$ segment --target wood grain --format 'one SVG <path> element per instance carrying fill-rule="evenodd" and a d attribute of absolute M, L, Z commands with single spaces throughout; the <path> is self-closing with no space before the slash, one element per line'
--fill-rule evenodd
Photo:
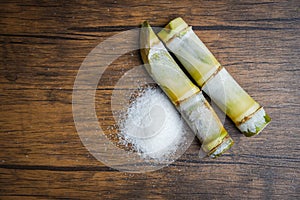
<path fill-rule="evenodd" d="M 270 199 L 299 199 L 300 195 L 300 144 L 299 140 L 300 126 L 299 119 L 300 111 L 299 26 L 299 1 L 227 1 L 223 0 L 205 1 L 182 0 L 177 2 L 156 0 L 152 1 L 55 1 L 16 1 L 0 2 L 0 146 L 0 199 L 84 199 L 88 198 L 107 199 Z M 195 140 L 186 153 L 170 166 L 151 173 L 137 174 L 119 172 L 106 166 L 94 158 L 82 144 L 75 128 L 72 111 L 72 94 L 74 82 L 80 65 L 91 50 L 111 36 L 138 27 L 142 21 L 149 20 L 153 26 L 163 26 L 170 20 L 179 15 L 194 27 L 196 33 L 247 92 L 263 105 L 272 118 L 272 123 L 258 136 L 248 139 L 238 132 L 230 120 L 226 119 L 224 125 L 236 143 L 229 152 L 215 160 L 199 160 L 197 156 L 199 143 Z M 101 125 L 108 126 L 113 123 L 111 110 L 107 106 L 111 100 L 111 95 L 114 89 L 125 90 L 132 86 L 130 82 L 117 87 L 115 85 L 125 72 L 142 64 L 137 51 L 132 51 L 115 60 L 107 69 L 101 78 L 96 91 L 96 111 Z M 146 74 L 142 73 L 133 78 L 145 78 Z"/>

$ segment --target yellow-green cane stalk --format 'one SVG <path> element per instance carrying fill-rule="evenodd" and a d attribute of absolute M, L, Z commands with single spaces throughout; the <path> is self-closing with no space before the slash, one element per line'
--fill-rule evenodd
<path fill-rule="evenodd" d="M 217 116 L 207 101 L 198 87 L 193 84 L 176 63 L 162 43 L 158 38 L 148 23 L 144 21 L 140 34 L 140 39 L 141 55 L 146 69 L 149 74 L 161 88 L 176 107 L 190 127 L 202 143 L 200 154 L 202 158 L 203 155 L 213 157 L 217 157 L 230 148 L 234 141 L 230 137 Z"/>
<path fill-rule="evenodd" d="M 187 25 L 182 18 L 176 18 L 169 23 L 165 28 L 158 33 L 158 35 L 168 48 L 173 52 L 196 82 L 211 98 L 232 120 L 244 135 L 251 136 L 258 134 L 271 120 L 262 107 L 252 98 L 248 95 L 232 77 L 225 68 L 223 68 L 213 55 L 193 31 L 191 26 Z"/>

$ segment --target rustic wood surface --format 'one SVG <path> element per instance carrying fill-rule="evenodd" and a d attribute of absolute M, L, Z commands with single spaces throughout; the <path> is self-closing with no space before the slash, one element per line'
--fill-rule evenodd
<path fill-rule="evenodd" d="M 300 124 L 299 120 L 300 110 L 300 77 L 299 58 L 300 0 L 229 1 L 222 0 L 210 1 L 181 0 L 176 2 L 157 0 L 149 1 L 115 0 L 93 1 L 26 1 L 17 0 L 8 2 L 0 1 L 0 107 L 0 199 L 96 199 L 249 199 L 300 199 Z M 139 174 L 120 172 L 108 167 L 96 160 L 82 144 L 75 128 L 72 113 L 72 89 L 79 67 L 88 53 L 98 44 L 111 36 L 126 30 L 137 28 L 142 21 L 149 20 L 153 26 L 162 26 L 178 15 L 182 17 L 193 26 L 195 31 L 233 76 L 257 101 L 263 105 L 272 118 L 272 123 L 258 136 L 249 139 L 239 133 L 230 120 L 226 119 L 225 126 L 235 141 L 235 145 L 223 156 L 215 160 L 199 160 L 197 156 L 199 145 L 196 140 L 184 155 L 169 166 L 154 172 Z M 109 105 L 110 97 L 114 86 L 123 73 L 135 66 L 142 64 L 138 53 L 134 51 L 119 58 L 109 67 L 110 71 L 104 74 L 96 92 L 97 106 L 97 114 L 111 120 L 111 112 L 98 106 L 103 102 Z"/>

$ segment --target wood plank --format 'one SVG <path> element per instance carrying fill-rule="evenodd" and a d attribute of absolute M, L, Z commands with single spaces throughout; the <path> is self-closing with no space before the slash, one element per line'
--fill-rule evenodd
<path fill-rule="evenodd" d="M 299 28 L 299 24 L 294 22 L 299 21 L 299 3 L 297 0 L 289 1 L 271 1 L 267 0 L 263 1 L 236 1 L 229 2 L 224 0 L 216 1 L 204 1 L 200 2 L 191 0 L 172 2 L 156 0 L 152 1 L 133 1 L 129 0 L 121 1 L 114 1 L 106 0 L 101 2 L 95 1 L 84 1 L 72 3 L 66 1 L 58 3 L 43 2 L 36 4 L 34 1 L 6 3 L 2 3 L 1 10 L 2 16 L 1 23 L 6 34 L 43 34 L 51 33 L 51 35 L 59 36 L 66 35 L 66 33 L 76 31 L 80 32 L 83 31 L 94 32 L 120 30 L 136 27 L 145 20 L 150 20 L 153 24 L 161 26 L 165 24 L 171 19 L 180 16 L 185 17 L 188 22 L 194 26 L 202 26 L 215 29 L 271 29 L 287 29 Z M 48 24 L 56 24 L 49 28 Z"/>
<path fill-rule="evenodd" d="M 251 85 L 257 87 L 255 82 L 265 80 L 251 80 L 251 76 L 271 77 L 271 81 L 274 80 L 268 87 L 274 86 L 275 87 L 285 88 L 291 83 L 295 87 L 298 83 L 299 70 L 297 68 L 298 57 L 299 51 L 297 47 L 297 42 L 292 42 L 299 40 L 299 35 L 295 34 L 291 31 L 238 31 L 195 31 L 203 41 L 215 55 L 220 62 L 226 67 L 239 82 Z M 0 72 L 0 81 L 3 88 L 31 88 L 58 89 L 62 88 L 67 89 L 72 89 L 77 72 L 81 64 L 90 51 L 108 36 L 105 32 L 103 37 L 100 41 L 96 39 L 89 42 L 85 40 L 77 42 L 72 41 L 53 41 L 54 45 L 50 44 L 35 44 L 41 39 L 32 38 L 28 41 L 25 37 L 26 43 L 18 39 L 16 44 L 15 38 L 7 36 L 0 38 L 2 50 L 1 51 L 4 59 L 0 61 L 2 68 Z M 124 72 L 134 67 L 142 64 L 137 52 L 130 52 L 116 60 L 105 74 L 101 83 L 114 84 Z"/>
<path fill-rule="evenodd" d="M 181 165 L 174 165 L 165 170 L 144 174 L 132 174 L 116 172 L 103 172 L 99 169 L 72 171 L 66 170 L 62 171 L 44 170 L 23 170 L 5 169 L 1 170 L 1 176 L 5 178 L 1 180 L 2 198 L 11 197 L 19 198 L 29 196 L 44 198 L 73 198 L 85 199 L 87 196 L 105 199 L 107 198 L 118 199 L 124 197 L 132 199 L 161 199 L 178 198 L 182 199 L 189 198 L 221 198 L 225 196 L 233 199 L 240 198 L 263 198 L 267 199 L 274 198 L 282 199 L 283 198 L 292 199 L 297 197 L 297 186 L 295 182 L 295 176 L 299 171 L 288 169 L 277 169 L 272 167 L 251 165 L 251 167 L 235 163 L 233 164 L 214 164 L 210 163 L 208 168 L 206 163 L 201 165 L 197 164 L 188 164 L 184 163 Z M 5 184 L 4 180 L 11 180 L 10 184 Z"/>

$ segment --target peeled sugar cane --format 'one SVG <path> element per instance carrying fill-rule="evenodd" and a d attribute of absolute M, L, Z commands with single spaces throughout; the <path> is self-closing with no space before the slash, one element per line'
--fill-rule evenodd
<path fill-rule="evenodd" d="M 170 51 L 177 57 L 184 67 L 196 82 L 210 97 L 219 107 L 224 113 L 226 113 L 244 135 L 249 137 L 257 134 L 272 120 L 266 113 L 264 109 L 252 98 L 242 88 L 232 77 L 225 68 L 223 68 L 213 55 L 193 31 L 191 26 L 190 26 L 181 18 L 176 18 L 169 23 L 165 28 L 158 33 L 158 37 L 162 40 Z"/>
<path fill-rule="evenodd" d="M 192 130 L 200 140 L 202 144 L 200 152 L 200 157 L 209 156 L 214 158 L 220 155 L 232 146 L 233 142 L 217 116 L 207 101 L 198 87 L 194 85 L 177 64 L 153 31 L 148 22 L 143 22 L 140 34 L 140 41 L 141 55 L 144 62 L 146 70 L 149 74 L 161 88 L 176 107 Z"/>

